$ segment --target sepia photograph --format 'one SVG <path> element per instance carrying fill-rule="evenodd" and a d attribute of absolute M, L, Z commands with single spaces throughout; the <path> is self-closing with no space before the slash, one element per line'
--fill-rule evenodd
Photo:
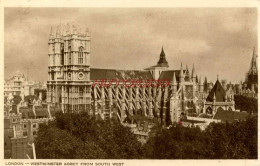
<path fill-rule="evenodd" d="M 158 160 L 203 159 L 258 159 L 258 9 L 254 7 L 222 8 L 148 8 L 105 8 L 27 7 L 4 7 L 4 14 L 4 115 L 4 145 L 3 149 L 5 162 L 10 161 L 8 165 L 17 165 L 9 159 L 73 159 L 152 159 Z M 108 166 L 103 164 L 94 166 Z"/>

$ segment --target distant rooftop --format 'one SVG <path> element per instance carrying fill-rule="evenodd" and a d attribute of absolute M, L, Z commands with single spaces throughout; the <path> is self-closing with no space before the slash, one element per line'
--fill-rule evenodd
<path fill-rule="evenodd" d="M 218 110 L 213 118 L 213 119 L 217 119 L 222 121 L 223 122 L 227 122 L 225 121 L 232 122 L 236 120 L 246 120 L 249 115 L 249 113 L 245 112 L 228 111 L 223 110 L 219 109 L 221 110 Z"/>
<path fill-rule="evenodd" d="M 213 102 L 214 98 L 215 95 L 216 98 L 216 102 L 225 102 L 225 97 L 226 93 L 219 81 L 218 79 L 215 84 L 209 93 L 208 97 L 207 97 L 206 101 Z"/>

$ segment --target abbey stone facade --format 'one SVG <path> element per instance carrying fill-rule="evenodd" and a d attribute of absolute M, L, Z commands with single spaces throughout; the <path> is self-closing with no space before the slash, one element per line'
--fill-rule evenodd
<path fill-rule="evenodd" d="M 47 101 L 49 105 L 60 107 L 63 112 L 73 112 L 86 111 L 91 115 L 100 115 L 101 118 L 108 119 L 114 115 L 122 121 L 120 122 L 131 121 L 138 116 L 150 119 L 157 119 L 163 125 L 170 124 L 179 121 L 181 115 L 198 114 L 203 112 L 203 102 L 206 98 L 206 94 L 203 89 L 203 84 L 200 77 L 198 79 L 194 65 L 191 71 L 187 67 L 180 66 L 179 70 L 169 70 L 169 66 L 163 48 L 162 48 L 158 63 L 155 65 L 143 70 L 127 70 L 109 69 L 91 68 L 90 59 L 91 55 L 90 42 L 90 35 L 88 29 L 83 30 L 75 26 L 68 25 L 65 27 L 58 26 L 55 31 L 52 28 L 49 39 L 49 58 L 47 90 Z M 156 87 L 140 87 L 124 86 L 122 82 L 117 87 L 114 83 L 110 86 L 92 86 L 95 82 L 106 80 L 112 79 L 121 80 L 170 80 L 169 86 L 163 87 L 160 86 Z"/>
<path fill-rule="evenodd" d="M 73 27 L 67 27 L 67 29 L 62 29 L 59 25 L 56 31 L 51 30 L 49 41 L 49 57 L 48 76 L 49 76 L 47 84 L 47 96 L 48 103 L 55 104 L 61 107 L 62 110 L 67 111 L 74 111 L 82 109 L 89 109 L 91 100 L 90 91 L 90 85 L 91 87 L 90 78 L 90 37 L 88 33 L 88 29 L 80 31 Z"/>

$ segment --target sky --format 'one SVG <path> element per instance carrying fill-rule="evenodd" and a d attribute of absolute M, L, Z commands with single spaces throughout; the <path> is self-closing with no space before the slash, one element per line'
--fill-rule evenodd
<path fill-rule="evenodd" d="M 9 78 L 19 71 L 29 76 L 29 80 L 40 81 L 47 81 L 48 53 L 48 41 L 51 27 L 69 23 L 89 27 L 91 36 L 91 61 L 90 63 L 92 68 L 99 68 L 141 70 L 157 64 L 162 47 L 163 46 L 166 57 L 171 69 L 180 69 L 181 62 L 191 70 L 194 63 L 197 75 L 214 82 L 218 78 L 227 80 L 228 82 L 237 83 L 245 79 L 245 75 L 249 68 L 251 59 L 253 52 L 253 47 L 257 47 L 257 8 L 5 8 L 4 13 L 4 47 L 5 79 Z"/>

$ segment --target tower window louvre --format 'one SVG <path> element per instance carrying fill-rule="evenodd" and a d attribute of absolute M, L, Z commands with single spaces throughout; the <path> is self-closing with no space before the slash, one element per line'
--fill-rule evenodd
<path fill-rule="evenodd" d="M 61 55 L 61 65 L 64 65 L 64 46 L 62 44 Z"/>
<path fill-rule="evenodd" d="M 79 48 L 78 59 L 78 64 L 83 64 L 83 47 L 81 47 Z"/>
<path fill-rule="evenodd" d="M 83 97 L 83 93 L 84 91 L 82 87 L 79 87 L 79 96 L 82 97 Z"/>

